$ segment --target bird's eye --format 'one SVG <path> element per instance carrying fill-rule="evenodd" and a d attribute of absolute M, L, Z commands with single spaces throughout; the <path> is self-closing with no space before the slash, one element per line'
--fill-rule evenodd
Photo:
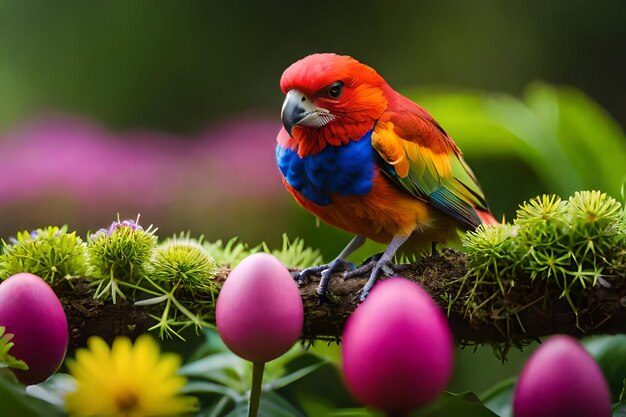
<path fill-rule="evenodd" d="M 344 85 L 342 81 L 337 81 L 330 85 L 328 92 L 328 95 L 332 98 L 338 98 L 342 95 Z"/>

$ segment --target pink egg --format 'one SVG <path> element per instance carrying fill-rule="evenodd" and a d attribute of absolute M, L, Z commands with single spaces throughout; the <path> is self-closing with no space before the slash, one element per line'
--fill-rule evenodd
<path fill-rule="evenodd" d="M 610 417 L 612 413 L 611 397 L 608 386 L 600 369 L 595 361 L 573 337 L 562 335 L 552 336 L 533 353 L 524 366 L 515 389 L 513 404 L 514 417 Z"/>
<path fill-rule="evenodd" d="M 26 362 L 29 367 L 27 371 L 16 370 L 15 374 L 23 384 L 34 384 L 44 381 L 56 371 L 63 361 L 68 343 L 68 328 L 67 319 L 62 306 L 54 292 L 40 277 L 27 273 L 18 273 L 0 283 L 0 326 L 6 326 L 6 332 L 15 335 L 11 341 L 15 344 L 11 350 L 10 354 Z"/>
<path fill-rule="evenodd" d="M 453 366 L 453 339 L 446 318 L 440 308 L 418 284 L 403 278 L 395 277 L 379 282 L 373 289 L 368 297 L 354 312 L 347 321 L 342 338 L 343 373 L 347 387 L 358 401 L 374 408 L 388 412 L 408 411 L 431 402 L 443 391 L 451 378 Z"/>
<path fill-rule="evenodd" d="M 267 362 L 280 356 L 292 347 L 301 335 L 304 318 L 303 304 L 297 285 L 286 267 L 274 256 L 263 253 L 257 253 L 249 256 L 231 271 L 220 292 L 216 306 L 216 322 L 218 331 L 225 344 L 238 356 L 256 363 Z"/>

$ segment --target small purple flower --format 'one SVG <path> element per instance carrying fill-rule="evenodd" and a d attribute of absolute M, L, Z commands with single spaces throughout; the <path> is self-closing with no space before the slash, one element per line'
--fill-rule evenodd
<path fill-rule="evenodd" d="M 100 229 L 96 231 L 96 232 L 92 234 L 92 237 L 94 237 L 98 235 L 102 235 L 103 234 L 108 236 L 109 234 L 109 230 L 105 228 L 100 228 Z"/>
<path fill-rule="evenodd" d="M 109 228 L 102 228 L 98 230 L 92 234 L 92 238 L 102 235 L 109 236 L 113 234 L 116 230 L 124 227 L 128 227 L 135 231 L 144 229 L 134 220 L 125 220 L 123 221 L 116 221 L 112 222 Z"/>
<path fill-rule="evenodd" d="M 37 229 L 32 231 L 31 231 L 29 235 L 30 235 L 30 240 L 32 241 L 36 239 L 41 233 L 41 229 Z M 18 245 L 22 243 L 15 237 L 9 237 L 8 239 L 10 244 L 14 245 Z"/>
<path fill-rule="evenodd" d="M 112 223 L 108 230 L 108 235 L 112 234 L 113 232 L 119 228 L 126 227 L 130 227 L 132 231 L 143 230 L 143 229 L 136 221 L 132 220 L 125 220 L 120 222 L 116 221 Z"/>

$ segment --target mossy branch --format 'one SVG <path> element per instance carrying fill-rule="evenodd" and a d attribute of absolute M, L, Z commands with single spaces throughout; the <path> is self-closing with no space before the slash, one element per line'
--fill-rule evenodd
<path fill-rule="evenodd" d="M 577 313 L 573 311 L 568 301 L 557 293 L 545 290 L 545 280 L 528 280 L 529 287 L 522 286 L 506 295 L 494 291 L 498 304 L 518 305 L 518 299 L 525 299 L 525 306 L 514 314 L 492 311 L 488 316 L 472 315 L 457 308 L 450 298 L 450 282 L 457 282 L 468 274 L 468 254 L 447 249 L 437 255 L 423 258 L 416 263 L 398 266 L 404 277 L 418 281 L 449 314 L 449 322 L 458 342 L 463 344 L 488 343 L 496 345 L 503 354 L 510 346 L 522 346 L 530 341 L 546 335 L 561 333 L 579 336 L 597 334 L 626 333 L 626 285 L 618 285 L 608 288 L 598 285 L 571 292 L 578 308 Z M 83 345 L 88 335 L 97 334 L 110 339 L 119 334 L 136 336 L 153 326 L 156 322 L 151 316 L 150 306 L 135 306 L 124 303 L 114 305 L 92 297 L 91 291 L 86 284 L 78 282 L 71 291 L 65 291 L 59 286 L 60 296 L 67 313 L 74 347 Z M 331 279 L 329 300 L 320 304 L 315 294 L 318 278 L 314 277 L 300 288 L 305 307 L 305 318 L 304 339 L 339 339 L 346 319 L 358 304 L 357 293 L 367 279 L 367 275 L 344 281 L 339 274 Z M 219 289 L 229 273 L 229 268 L 222 267 L 218 271 L 215 282 Z M 623 274 L 617 282 L 626 282 L 626 270 Z"/>
<path fill-rule="evenodd" d="M 419 282 L 447 312 L 454 333 L 461 344 L 492 343 L 502 355 L 512 346 L 522 346 L 541 336 L 557 333 L 577 335 L 626 332 L 626 208 L 614 198 L 598 191 L 580 191 L 564 201 L 558 196 L 543 195 L 523 203 L 512 223 L 481 226 L 465 235 L 462 241 L 465 253 L 446 250 L 435 256 L 427 256 L 415 263 L 395 266 L 398 274 Z M 189 328 L 198 330 L 213 322 L 215 299 L 230 270 L 224 265 L 234 265 L 250 254 L 261 251 L 270 252 L 286 265 L 306 267 L 322 263 L 319 251 L 305 247 L 301 239 L 289 240 L 285 235 L 282 248 L 271 250 L 265 243 L 251 248 L 233 238 L 228 242 L 205 242 L 183 233 L 159 243 L 152 227 L 145 229 L 135 220 L 118 221 L 88 236 L 86 242 L 64 228 L 51 227 L 20 233 L 8 243 L 3 242 L 0 258 L 0 279 L 21 271 L 38 273 L 53 286 L 66 306 L 75 345 L 83 345 L 88 335 L 97 334 L 110 339 L 119 334 L 135 335 L 148 330 L 158 330 L 161 337 L 185 337 L 180 333 Z M 320 303 L 315 292 L 319 278 L 314 277 L 301 288 L 305 309 L 304 339 L 339 339 L 345 321 L 357 305 L 357 295 L 368 277 L 357 277 L 346 281 L 334 275 L 325 302 Z"/>

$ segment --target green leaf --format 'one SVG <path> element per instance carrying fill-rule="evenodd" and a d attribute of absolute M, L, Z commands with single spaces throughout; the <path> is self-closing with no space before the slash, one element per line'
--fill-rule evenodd
<path fill-rule="evenodd" d="M 57 407 L 53 405 L 32 397 L 28 395 L 23 387 L 12 381 L 4 374 L 0 370 L 0 401 L 1 407 L 0 411 L 3 416 L 36 417 L 60 417 L 64 415 Z"/>
<path fill-rule="evenodd" d="M 64 399 L 67 394 L 76 390 L 76 383 L 74 378 L 70 375 L 62 373 L 56 373 L 44 382 L 39 384 L 26 387 L 26 391 L 29 396 L 39 399 L 47 403 L 53 404 L 62 407 L 64 403 Z"/>
<path fill-rule="evenodd" d="M 615 404 L 613 407 L 613 412 L 612 416 L 615 417 L 626 417 L 626 403 L 622 402 L 622 403 Z"/>
<path fill-rule="evenodd" d="M 407 91 L 407 95 L 425 107 L 441 124 L 470 159 L 473 155 L 483 157 L 487 155 L 501 156 L 505 154 L 517 154 L 524 151 L 525 147 L 514 134 L 504 127 L 486 111 L 486 101 L 488 97 L 486 93 L 474 90 L 454 91 L 431 88 L 420 88 Z"/>
<path fill-rule="evenodd" d="M 296 343 L 289 351 L 277 358 L 267 363 L 266 363 L 264 375 L 264 389 L 277 390 L 285 387 L 303 378 L 329 362 L 326 358 L 312 354 L 299 343 Z"/>
<path fill-rule="evenodd" d="M 322 366 L 326 364 L 326 362 L 319 362 L 299 369 L 289 374 L 285 375 L 270 382 L 263 385 L 268 389 L 273 390 L 277 390 L 283 388 L 292 383 L 308 375 L 318 369 Z"/>
<path fill-rule="evenodd" d="M 408 92 L 408 96 L 420 103 L 442 124 L 463 150 L 469 160 L 493 157 L 500 159 L 510 156 L 522 161 L 534 170 L 554 193 L 568 194 L 581 189 L 600 189 L 616 195 L 626 173 L 624 135 L 617 122 L 602 108 L 584 93 L 572 88 L 556 87 L 541 83 L 529 84 L 522 100 L 506 94 L 496 94 L 477 91 L 449 91 L 438 89 L 415 89 Z"/>
<path fill-rule="evenodd" d="M 228 369 L 235 369 L 240 372 L 245 365 L 243 360 L 230 352 L 229 352 L 211 354 L 198 360 L 189 363 L 180 368 L 179 373 L 185 376 L 204 377 L 213 372 Z"/>
<path fill-rule="evenodd" d="M 285 368 L 291 363 L 305 356 L 311 356 L 302 346 L 300 343 L 296 343 L 284 354 L 273 360 L 266 363 L 265 370 L 265 380 L 267 381 L 276 379 L 282 377 L 285 373 Z"/>
<path fill-rule="evenodd" d="M 218 417 L 222 416 L 225 410 L 229 407 L 230 401 L 229 397 L 223 397 L 215 403 L 208 409 L 201 414 L 201 416 L 212 417 Z"/>
<path fill-rule="evenodd" d="M 499 417 L 495 413 L 482 404 L 476 395 L 472 393 L 465 393 L 455 394 L 446 392 L 430 405 L 411 414 L 411 417 L 437 417 L 441 416 L 452 417 Z"/>
<path fill-rule="evenodd" d="M 250 364 L 230 352 L 222 352 L 209 355 L 193 362 L 187 364 L 180 368 L 179 374 L 188 377 L 195 377 L 210 380 L 231 388 L 239 392 L 243 391 L 242 382 L 243 377 L 250 372 L 247 368 Z"/>
<path fill-rule="evenodd" d="M 354 409 L 346 409 L 336 410 L 325 416 L 327 417 L 381 417 L 385 415 L 375 411 L 362 408 L 356 408 Z"/>
<path fill-rule="evenodd" d="M 230 351 L 220 338 L 218 333 L 215 329 L 209 328 L 204 328 L 202 333 L 204 340 L 196 349 L 193 353 L 189 360 L 191 362 L 219 352 L 230 352 Z"/>
<path fill-rule="evenodd" d="M 191 381 L 184 386 L 183 390 L 182 390 L 184 394 L 217 394 L 229 398 L 234 402 L 238 402 L 242 400 L 243 396 L 233 389 L 221 384 L 203 381 Z"/>
<path fill-rule="evenodd" d="M 517 378 L 513 377 L 502 381 L 491 388 L 481 396 L 484 405 L 499 416 L 502 417 L 513 417 L 512 401 L 515 385 Z"/>
<path fill-rule="evenodd" d="M 615 402 L 619 401 L 619 397 L 624 385 L 624 379 L 626 376 L 626 335 L 615 335 L 613 336 L 598 336 L 585 339 L 583 343 L 588 352 L 595 358 L 603 373 L 606 379 L 612 394 L 612 400 Z"/>
<path fill-rule="evenodd" d="M 519 154 L 541 177 L 554 190 L 569 193 L 582 188 L 578 174 L 571 168 L 571 164 L 563 153 L 560 147 L 557 134 L 557 124 L 554 118 L 553 102 L 552 97 L 545 95 L 540 98 L 533 97 L 531 92 L 531 100 L 535 101 L 532 108 L 525 103 L 513 97 L 505 95 L 495 95 L 490 98 L 487 104 L 487 111 L 492 118 L 516 136 L 528 149 L 524 152 Z"/>
<path fill-rule="evenodd" d="M 626 171 L 623 162 L 626 157 L 626 147 L 624 147 L 624 135 L 616 121 L 612 119 L 610 115 L 590 98 L 583 93 L 572 88 L 557 88 L 541 85 L 542 89 L 553 89 L 558 103 L 559 119 L 559 136 L 560 144 L 575 168 L 580 172 L 584 183 L 582 188 L 591 189 L 601 189 L 615 195 L 618 191 Z"/>
<path fill-rule="evenodd" d="M 411 413 L 410 417 L 499 417 L 482 403 L 474 393 L 465 393 L 455 394 L 446 392 L 433 402 L 433 403 Z M 328 417 L 383 417 L 381 413 L 363 408 L 364 409 L 350 409 L 336 410 L 326 416 Z"/>
<path fill-rule="evenodd" d="M 268 392 L 264 392 L 261 398 L 258 417 L 306 417 L 306 416 L 284 399 L 275 393 Z M 237 405 L 226 417 L 248 417 L 248 405 L 247 401 Z"/>
<path fill-rule="evenodd" d="M 316 340 L 313 344 L 308 350 L 308 352 L 326 361 L 333 363 L 334 366 L 341 367 L 341 348 L 339 343 Z"/>

